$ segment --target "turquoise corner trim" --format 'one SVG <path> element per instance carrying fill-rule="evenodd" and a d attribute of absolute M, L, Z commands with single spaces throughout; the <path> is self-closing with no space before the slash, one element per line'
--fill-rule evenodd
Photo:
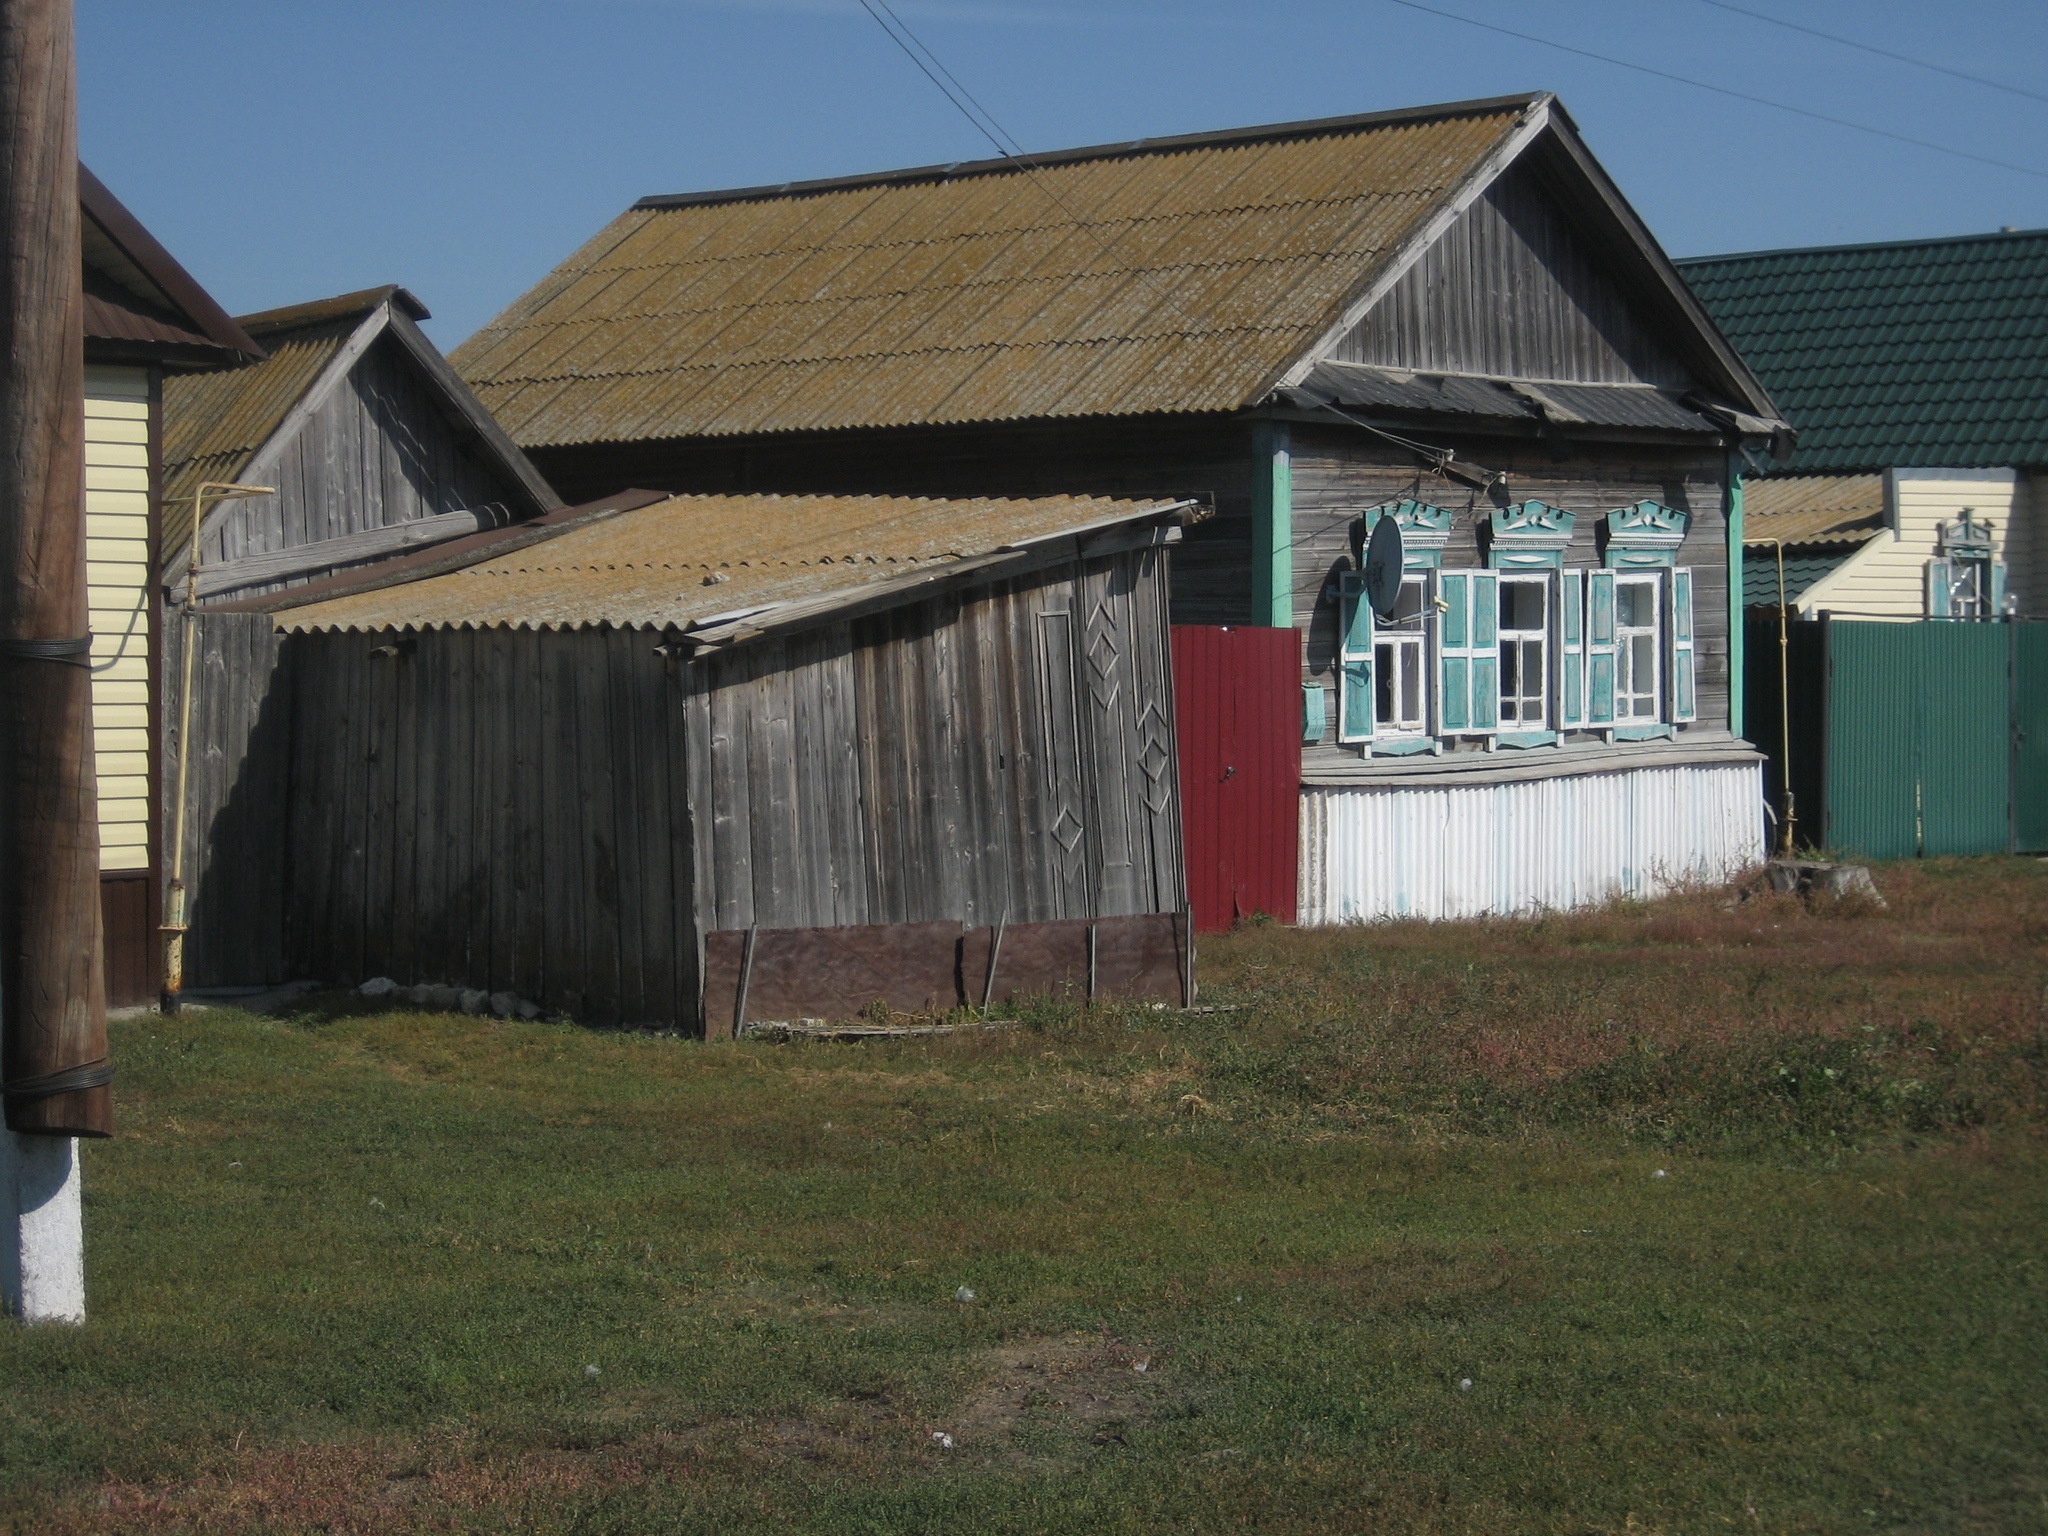
<path fill-rule="evenodd" d="M 1727 629 L 1729 731 L 1738 738 L 1744 735 L 1745 724 L 1744 521 L 1742 475 L 1731 452 L 1727 486 L 1728 594 L 1725 613 Z"/>
<path fill-rule="evenodd" d="M 1278 627 L 1294 627 L 1291 459 L 1291 433 L 1284 423 L 1264 421 L 1257 423 L 1254 435 L 1251 624 Z"/>

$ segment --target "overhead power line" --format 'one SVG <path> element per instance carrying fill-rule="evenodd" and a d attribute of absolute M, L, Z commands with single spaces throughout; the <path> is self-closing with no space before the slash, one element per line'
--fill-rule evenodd
<path fill-rule="evenodd" d="M 1845 119 L 1558 42 L 1410 0 L 1386 0 L 1392 4 L 1592 60 L 1811 119 L 1955 157 L 2047 180 L 2048 171 L 2005 161 Z"/>
<path fill-rule="evenodd" d="M 2048 103 L 2048 96 L 2003 82 L 1885 49 L 1769 15 L 1721 0 L 1700 0 L 1705 4 L 1775 26 L 1802 33 L 1880 57 L 1933 71 L 1954 78 L 2006 92 L 2033 100 Z"/>
<path fill-rule="evenodd" d="M 1034 186 L 1094 241 L 1106 259 L 1115 260 L 1112 244 L 1098 235 L 1093 225 L 1042 178 L 1017 139 L 986 109 L 889 5 L 888 0 L 860 0 L 862 7 L 954 107 L 996 148 L 1000 156 L 1017 164 Z M 1507 479 L 1505 474 L 1458 462 L 1453 451 L 1411 439 L 1361 420 L 1331 406 L 1325 408 L 1378 437 L 1418 456 L 1436 473 L 1471 482 L 1490 484 Z M 1132 267 L 1129 273 L 1196 331 L 1203 327 L 1170 292 L 1158 286 L 1142 268 Z"/>

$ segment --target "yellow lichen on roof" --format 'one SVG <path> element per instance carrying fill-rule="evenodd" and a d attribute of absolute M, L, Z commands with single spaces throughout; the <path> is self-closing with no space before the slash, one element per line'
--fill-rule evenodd
<path fill-rule="evenodd" d="M 336 598 L 279 613 L 279 627 L 292 631 L 609 625 L 663 629 L 746 607 L 849 590 L 1040 538 L 1138 516 L 1175 504 L 1082 496 L 941 499 L 868 496 L 685 495 L 572 528 L 561 535 L 441 576 Z"/>
<path fill-rule="evenodd" d="M 453 354 L 453 362 L 522 446 L 864 426 L 1240 408 L 1327 329 L 1384 258 L 1499 144 L 1527 108 L 1518 102 L 1208 143 L 1111 150 L 1023 171 L 1014 166 L 631 210 Z"/>
<path fill-rule="evenodd" d="M 169 375 L 164 382 L 163 543 L 167 553 L 181 548 L 191 535 L 192 494 L 205 482 L 233 482 L 361 322 L 360 314 L 265 340 L 270 354 L 264 361 L 216 371 Z"/>

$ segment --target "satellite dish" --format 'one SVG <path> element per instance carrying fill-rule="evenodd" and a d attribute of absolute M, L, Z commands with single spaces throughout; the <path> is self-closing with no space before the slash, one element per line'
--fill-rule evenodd
<path fill-rule="evenodd" d="M 1392 516 L 1383 515 L 1374 527 L 1367 545 L 1363 566 L 1365 595 L 1375 615 L 1382 619 L 1391 618 L 1398 603 L 1404 571 L 1403 543 L 1400 526 Z"/>

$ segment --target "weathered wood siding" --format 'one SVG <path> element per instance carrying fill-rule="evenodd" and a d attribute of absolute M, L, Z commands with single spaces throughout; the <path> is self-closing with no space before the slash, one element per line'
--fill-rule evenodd
<path fill-rule="evenodd" d="M 1143 418 L 1106 421 L 1037 421 L 725 440 L 678 440 L 535 449 L 530 456 L 565 499 L 575 504 L 629 487 L 712 493 L 849 493 L 967 496 L 1079 493 L 1134 498 L 1199 498 L 1213 507 L 1215 516 L 1188 529 L 1173 557 L 1172 605 L 1175 622 L 1197 624 L 1243 623 L 1250 615 L 1250 571 L 1244 555 L 1251 529 L 1251 422 L 1227 417 Z"/>
<path fill-rule="evenodd" d="M 294 706 L 285 948 L 296 973 L 348 985 L 373 976 L 513 992 L 588 1022 L 677 1024 L 695 1019 L 696 938 L 691 919 L 689 830 L 682 803 L 683 682 L 676 664 L 655 653 L 658 637 L 631 631 L 436 630 L 415 636 L 346 633 L 291 636 Z"/>
<path fill-rule="evenodd" d="M 1499 439 L 1456 440 L 1437 437 L 1462 459 L 1506 472 L 1512 501 L 1539 500 L 1575 513 L 1577 522 L 1566 565 L 1599 565 L 1598 531 L 1607 512 L 1649 498 L 1691 514 L 1687 535 L 1676 561 L 1693 569 L 1699 729 L 1728 728 L 1728 624 L 1724 454 L 1719 448 L 1584 446 L 1562 463 L 1543 444 Z M 1454 511 L 1451 540 L 1441 561 L 1446 568 L 1484 565 L 1476 532 L 1494 505 L 1485 495 L 1418 472 L 1398 450 L 1371 446 L 1361 434 L 1296 426 L 1293 435 L 1294 612 L 1305 637 L 1305 680 L 1333 687 L 1339 611 L 1332 578 L 1352 566 L 1359 520 L 1367 509 L 1404 496 Z M 1335 741 L 1334 703 L 1323 741 Z"/>
<path fill-rule="evenodd" d="M 211 564 L 277 551 L 448 512 L 524 505 L 526 493 L 485 462 L 471 445 L 473 433 L 452 423 L 447 405 L 425 382 L 396 339 L 380 336 L 320 403 L 274 459 L 264 456 L 252 464 L 245 481 L 276 486 L 279 494 L 228 503 L 202 543 L 203 562 Z M 330 570 L 305 571 L 286 580 L 237 588 L 230 596 L 240 600 L 330 575 Z"/>
<path fill-rule="evenodd" d="M 291 783 L 291 699 L 283 650 L 267 614 L 199 614 L 195 621 L 198 637 L 193 698 L 191 750 L 183 755 L 187 773 L 184 876 L 189 898 L 184 980 L 189 988 L 268 984 L 287 980 L 284 924 Z M 163 821 L 160 836 L 167 879 L 175 840 L 183 712 L 173 708 L 163 714 Z M 174 689 L 182 675 L 187 626 L 175 612 L 165 626 L 164 675 Z"/>
<path fill-rule="evenodd" d="M 1592 244 L 1578 236 L 1534 170 L 1517 166 L 1496 180 L 1333 350 L 1332 359 L 1408 369 L 1542 380 L 1649 383 L 1677 387 L 1690 382 L 1684 367 L 1658 341 L 1628 296 L 1598 264 Z"/>
<path fill-rule="evenodd" d="M 973 925 L 1180 911 L 1185 903 L 1177 801 L 1163 548 L 1100 557 L 708 658 L 693 669 L 690 742 L 701 911 L 706 930 L 859 925 L 956 919 Z"/>

